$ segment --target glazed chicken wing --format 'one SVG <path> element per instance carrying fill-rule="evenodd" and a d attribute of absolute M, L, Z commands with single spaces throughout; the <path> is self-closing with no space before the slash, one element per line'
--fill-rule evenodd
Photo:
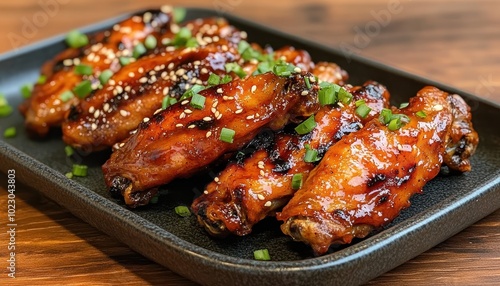
<path fill-rule="evenodd" d="M 165 29 L 169 29 L 171 22 L 171 14 L 166 14 L 158 10 L 151 10 L 131 17 L 116 25 L 112 29 L 90 36 L 88 45 L 80 48 L 69 48 L 58 55 L 42 67 L 42 73 L 46 78 L 46 82 L 35 85 L 31 97 L 20 106 L 20 111 L 25 117 L 25 126 L 31 135 L 37 137 L 44 137 L 53 126 L 60 126 L 71 106 L 79 103 L 80 99 L 76 96 L 69 98 L 60 97 L 66 92 L 71 91 L 84 80 L 91 80 L 93 90 L 99 86 L 99 76 L 101 72 L 108 69 L 114 72 L 120 69 L 119 57 L 132 56 L 134 47 L 138 42 L 143 41 L 149 34 L 159 38 Z M 81 74 L 75 70 L 77 65 L 85 65 L 92 68 L 91 74 Z"/>
<path fill-rule="evenodd" d="M 284 223 L 281 228 L 283 232 L 298 241 L 302 241 L 310 245 L 316 254 L 324 254 L 332 244 L 350 243 L 354 237 L 365 237 L 374 229 L 382 227 L 394 219 L 400 211 L 410 205 L 409 200 L 412 195 L 420 192 L 425 184 L 437 175 L 443 162 L 451 169 L 466 171 L 470 169 L 469 156 L 473 154 L 478 142 L 477 134 L 472 127 L 469 107 L 458 95 L 450 95 L 433 87 L 424 87 L 410 102 L 408 107 L 401 110 L 392 109 L 394 113 L 407 115 L 399 118 L 410 120 L 398 130 L 391 122 L 387 126 L 378 119 L 372 120 L 359 131 L 346 136 L 328 150 L 320 163 L 309 175 L 303 186 L 276 217 Z"/>
<path fill-rule="evenodd" d="M 230 233 L 242 236 L 250 233 L 253 225 L 283 206 L 293 196 L 292 180 L 293 174 L 301 173 L 305 179 L 316 164 L 314 160 L 304 161 L 308 146 L 316 151 L 321 158 L 328 148 L 346 134 L 359 129 L 362 125 L 378 115 L 383 108 L 388 106 L 389 94 L 385 87 L 375 82 L 367 82 L 361 87 L 350 87 L 346 89 L 352 93 L 354 101 L 363 100 L 372 110 L 364 119 L 355 113 L 356 107 L 353 101 L 350 105 L 334 106 L 323 106 L 315 116 L 316 126 L 310 133 L 303 135 L 282 132 L 274 136 L 269 136 L 263 140 L 272 141 L 267 144 L 259 143 L 266 147 L 259 149 L 243 162 L 230 164 L 216 179 L 207 186 L 205 192 L 193 202 L 192 208 L 200 223 L 211 234 L 215 236 L 224 236 Z"/>
<path fill-rule="evenodd" d="M 309 115 L 318 110 L 317 95 L 318 85 L 312 84 L 309 89 L 304 82 L 304 77 L 313 77 L 308 73 L 294 73 L 288 77 L 281 77 L 271 73 L 252 76 L 244 80 L 239 80 L 206 89 L 199 92 L 205 101 L 201 109 L 193 108 L 189 100 L 173 105 L 140 124 L 137 132 L 127 139 L 103 166 L 106 183 L 112 192 L 123 194 L 127 206 L 134 207 L 146 204 L 156 193 L 156 188 L 171 181 L 175 178 L 188 176 L 211 163 L 225 153 L 237 150 L 246 144 L 265 126 L 275 129 L 282 128 L 289 117 Z"/>

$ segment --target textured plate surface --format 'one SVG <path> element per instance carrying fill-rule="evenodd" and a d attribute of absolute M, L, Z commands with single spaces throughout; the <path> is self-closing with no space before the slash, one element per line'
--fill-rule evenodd
<path fill-rule="evenodd" d="M 271 219 L 267 219 L 255 227 L 253 234 L 243 238 L 233 237 L 223 240 L 212 239 L 198 226 L 194 216 L 183 218 L 176 215 L 173 209 L 178 205 L 189 205 L 202 190 L 204 185 L 217 170 L 209 170 L 189 180 L 178 180 L 162 191 L 158 204 L 136 210 L 128 210 L 121 201 L 110 197 L 105 188 L 100 167 L 110 154 L 106 152 L 91 155 L 79 153 L 75 161 L 66 158 L 60 132 L 53 132 L 47 140 L 34 141 L 27 138 L 23 128 L 23 119 L 17 112 L 7 118 L 0 119 L 0 132 L 13 125 L 18 128 L 18 136 L 11 139 L 0 138 L 0 170 L 16 169 L 17 178 L 54 200 L 84 220 L 127 244 L 135 250 L 180 274 L 200 283 L 214 285 L 237 284 L 288 285 L 310 284 L 323 285 L 351 285 L 363 283 L 389 270 L 432 247 L 500 207 L 500 129 L 491 123 L 496 121 L 500 108 L 496 105 L 452 88 L 424 79 L 354 56 L 347 59 L 340 52 L 280 33 L 247 21 L 226 15 L 230 23 L 248 32 L 249 40 L 278 48 L 287 44 L 308 50 L 314 61 L 334 61 L 349 72 L 351 84 L 360 84 L 370 78 L 386 85 L 391 93 L 391 103 L 395 105 L 405 101 L 425 85 L 434 85 L 444 90 L 462 95 L 472 108 L 474 125 L 480 136 L 480 145 L 472 160 L 473 171 L 462 175 L 440 175 L 426 185 L 423 193 L 412 197 L 412 206 L 382 231 L 350 246 L 333 249 L 330 254 L 315 258 L 307 246 L 293 242 L 280 232 L 278 223 Z M 0 55 L 0 92 L 6 95 L 11 105 L 16 106 L 21 102 L 19 86 L 36 80 L 41 65 L 64 48 L 63 35 L 4 55 Z M 82 163 L 89 165 L 89 177 L 68 180 L 63 174 L 71 170 L 72 163 Z M 254 249 L 268 248 L 273 261 L 265 262 L 252 260 Z M 81 29 L 84 33 L 108 28 L 128 15 Z M 188 9 L 188 18 L 216 16 L 217 12 L 201 9 Z"/>

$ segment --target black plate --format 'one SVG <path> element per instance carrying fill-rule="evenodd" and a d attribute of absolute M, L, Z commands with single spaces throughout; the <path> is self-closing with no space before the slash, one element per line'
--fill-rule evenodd
<path fill-rule="evenodd" d="M 23 129 L 23 119 L 18 113 L 0 120 L 0 132 L 13 125 L 18 128 L 18 137 L 0 140 L 0 168 L 2 172 L 15 168 L 18 179 L 56 201 L 84 220 L 108 234 L 117 238 L 142 254 L 188 278 L 203 284 L 234 284 L 289 285 L 302 284 L 325 285 L 346 285 L 363 283 L 399 265 L 451 236 L 500 207 L 500 129 L 491 123 L 497 121 L 499 106 L 458 90 L 355 56 L 347 59 L 338 51 L 296 38 L 226 14 L 232 24 L 248 32 L 250 40 L 278 48 L 286 44 L 308 50 L 315 61 L 331 61 L 337 63 L 349 72 L 352 84 L 359 84 L 369 79 L 377 80 L 388 87 L 395 105 L 405 101 L 425 85 L 434 85 L 446 91 L 461 94 L 472 107 L 475 127 L 480 135 L 480 145 L 472 160 L 473 172 L 456 176 L 439 176 L 425 187 L 424 193 L 413 197 L 411 207 L 403 212 L 391 225 L 377 234 L 346 247 L 341 247 L 322 257 L 313 257 L 309 247 L 292 241 L 281 233 L 277 222 L 269 218 L 257 226 L 252 234 L 244 238 L 234 237 L 223 240 L 211 239 L 197 224 L 194 217 L 180 218 L 172 209 L 179 204 L 190 205 L 192 199 L 200 193 L 204 184 L 210 177 L 210 171 L 191 180 L 177 181 L 163 191 L 158 204 L 137 210 L 129 210 L 118 200 L 111 198 L 105 188 L 100 167 L 109 154 L 105 152 L 91 155 L 79 154 L 75 162 L 90 165 L 89 177 L 70 180 L 64 176 L 75 161 L 66 158 L 60 132 L 56 132 L 44 141 L 29 140 Z M 16 106 L 20 103 L 19 86 L 36 80 L 42 63 L 65 48 L 62 35 L 49 40 L 0 56 L 0 91 L 6 94 L 11 104 Z M 268 248 L 273 261 L 265 262 L 253 260 L 253 249 Z M 117 18 L 82 29 L 86 32 L 98 31 L 111 26 L 128 15 Z M 188 19 L 218 15 L 214 10 L 188 9 Z"/>

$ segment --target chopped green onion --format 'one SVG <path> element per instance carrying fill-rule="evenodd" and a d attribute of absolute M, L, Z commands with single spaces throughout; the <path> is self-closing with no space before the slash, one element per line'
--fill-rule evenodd
<path fill-rule="evenodd" d="M 192 38 L 192 34 L 190 29 L 186 27 L 181 27 L 183 28 L 180 28 L 178 33 L 175 35 L 173 40 L 172 43 L 175 46 L 182 46 L 186 44 L 188 40 Z"/>
<path fill-rule="evenodd" d="M 7 100 L 4 95 L 0 94 L 0 117 L 6 117 L 10 115 L 13 111 L 13 108 L 9 105 Z"/>
<path fill-rule="evenodd" d="M 306 134 L 312 131 L 316 126 L 317 125 L 314 118 L 314 115 L 311 115 L 310 117 L 301 123 L 296 127 L 295 126 L 295 131 L 300 135 Z"/>
<path fill-rule="evenodd" d="M 73 177 L 73 173 L 71 172 L 69 172 L 65 174 L 66 177 L 70 179 L 74 178 Z"/>
<path fill-rule="evenodd" d="M 232 81 L 232 77 L 230 75 L 226 75 L 221 79 L 220 84 L 224 84 L 228 83 Z"/>
<path fill-rule="evenodd" d="M 405 108 L 410 105 L 409 104 L 408 102 L 407 102 L 405 103 L 401 103 L 399 107 L 401 109 Z"/>
<path fill-rule="evenodd" d="M 47 78 L 45 75 L 40 75 L 37 80 L 37 83 L 40 84 L 44 84 L 46 82 Z"/>
<path fill-rule="evenodd" d="M 99 76 L 99 81 L 100 81 L 102 85 L 106 84 L 113 75 L 113 72 L 109 69 L 105 69 L 107 70 L 102 71 L 100 75 Z"/>
<path fill-rule="evenodd" d="M 267 261 L 271 260 L 268 250 L 269 249 L 261 249 L 259 250 L 255 250 L 254 253 L 254 259 L 256 260 L 260 260 Z"/>
<path fill-rule="evenodd" d="M 5 128 L 4 134 L 3 134 L 5 138 L 12 138 L 16 136 L 17 132 L 15 127 L 10 127 L 6 129 Z"/>
<path fill-rule="evenodd" d="M 178 102 L 177 101 L 175 98 L 169 96 L 165 96 L 162 101 L 162 109 L 165 109 L 174 104 Z"/>
<path fill-rule="evenodd" d="M 392 131 L 394 131 L 400 129 L 402 126 L 402 121 L 401 123 L 400 117 L 392 118 L 388 125 L 388 129 Z"/>
<path fill-rule="evenodd" d="M 66 39 L 66 43 L 72 48 L 79 48 L 84 46 L 88 44 L 89 42 L 88 37 L 84 34 L 76 30 L 74 30 L 67 34 Z"/>
<path fill-rule="evenodd" d="M 26 99 L 30 98 L 32 94 L 33 86 L 32 84 L 26 84 L 22 86 L 20 90 L 22 97 Z"/>
<path fill-rule="evenodd" d="M 391 121 L 392 115 L 392 111 L 390 109 L 384 108 L 383 108 L 380 113 L 379 120 L 382 124 L 387 124 Z"/>
<path fill-rule="evenodd" d="M 0 107 L 3 106 L 4 106 L 8 105 L 8 101 L 6 100 L 5 95 L 1 94 L 0 95 Z"/>
<path fill-rule="evenodd" d="M 366 105 L 363 100 L 363 103 L 357 107 L 355 111 L 358 116 L 362 118 L 366 118 L 366 116 L 370 113 L 371 109 L 371 108 Z"/>
<path fill-rule="evenodd" d="M 186 10 L 185 8 L 177 7 L 175 8 L 174 8 L 172 13 L 173 15 L 173 19 L 175 23 L 179 23 L 185 19 L 186 14 Z"/>
<path fill-rule="evenodd" d="M 212 73 L 211 73 L 207 81 L 208 84 L 211 85 L 219 85 L 221 80 L 220 76 L 216 75 L 218 74 Z"/>
<path fill-rule="evenodd" d="M 147 52 L 147 50 L 143 43 L 139 43 L 134 47 L 133 52 L 133 57 L 137 59 L 138 58 Z"/>
<path fill-rule="evenodd" d="M 90 80 L 85 80 L 80 83 L 73 89 L 73 93 L 78 97 L 81 99 L 85 98 L 87 96 L 92 92 L 92 86 Z"/>
<path fill-rule="evenodd" d="M 131 58 L 129 57 L 119 57 L 119 61 L 122 66 L 126 66 L 126 65 L 130 64 L 131 60 Z"/>
<path fill-rule="evenodd" d="M 182 217 L 186 217 L 190 216 L 191 213 L 188 207 L 187 206 L 179 205 L 181 206 L 176 206 L 174 210 L 175 210 L 176 214 Z"/>
<path fill-rule="evenodd" d="M 73 164 L 72 173 L 75 176 L 79 177 L 83 177 L 87 176 L 88 170 L 88 166 L 85 165 Z"/>
<path fill-rule="evenodd" d="M 64 151 L 65 149 L 65 153 L 67 157 L 71 157 L 74 153 L 74 149 L 70 146 L 66 145 Z"/>
<path fill-rule="evenodd" d="M 305 144 L 306 154 L 305 152 L 304 161 L 307 163 L 312 163 L 321 160 L 320 156 L 319 158 L 318 156 L 318 152 L 316 149 L 312 149 L 310 145 L 309 144 Z"/>
<path fill-rule="evenodd" d="M 366 104 L 365 100 L 363 99 L 359 99 L 361 100 L 357 100 L 355 103 L 355 106 L 358 107 L 361 105 Z"/>
<path fill-rule="evenodd" d="M 144 43 L 145 47 L 149 49 L 153 49 L 156 48 L 157 44 L 157 40 L 155 36 L 151 35 L 148 35 L 145 40 Z"/>
<path fill-rule="evenodd" d="M 334 104 L 336 103 L 337 99 L 335 91 L 333 85 L 329 85 L 331 86 L 327 86 L 320 88 L 320 89 L 318 93 L 318 98 L 321 105 L 324 106 Z"/>
<path fill-rule="evenodd" d="M 303 174 L 301 173 L 296 173 L 298 174 L 294 174 L 292 178 L 292 188 L 293 190 L 297 190 L 301 188 L 303 183 Z"/>
<path fill-rule="evenodd" d="M 234 138 L 235 134 L 235 131 L 231 129 L 227 128 L 222 128 L 221 130 L 220 137 L 219 139 L 224 142 L 229 143 L 233 143 Z"/>
<path fill-rule="evenodd" d="M 202 90 L 206 89 L 205 88 L 205 87 L 201 85 L 195 84 L 190 89 L 183 93 L 179 100 L 182 100 L 190 98 L 195 94 L 196 94 Z"/>
<path fill-rule="evenodd" d="M 286 77 L 291 75 L 294 71 L 296 67 L 294 65 L 284 62 L 279 62 L 274 65 L 273 70 L 274 73 L 279 76 L 283 76 Z"/>
<path fill-rule="evenodd" d="M 75 68 L 75 73 L 81 75 L 92 75 L 93 71 L 93 70 L 92 66 L 81 64 L 82 65 L 77 65 Z"/>
<path fill-rule="evenodd" d="M 203 109 L 205 105 L 205 103 L 206 97 L 197 93 L 195 93 L 192 97 L 190 103 L 191 106 L 197 109 Z"/>
<path fill-rule="evenodd" d="M 383 124 L 387 125 L 389 130 L 394 131 L 402 127 L 402 126 L 410 121 L 409 117 L 403 114 L 393 114 L 391 110 L 389 109 L 384 108 L 381 112 L 379 117 L 379 121 Z"/>
<path fill-rule="evenodd" d="M 250 44 L 246 41 L 245 40 L 241 40 L 238 44 L 238 51 L 240 55 L 244 53 L 248 48 L 251 48 Z"/>
<path fill-rule="evenodd" d="M 198 46 L 198 42 L 197 42 L 196 38 L 191 38 L 187 40 L 185 45 L 186 47 L 190 47 L 193 48 Z"/>
<path fill-rule="evenodd" d="M 307 77 L 304 77 L 304 80 L 307 88 L 310 89 L 311 87 L 310 81 L 309 77 L 305 76 Z"/>
<path fill-rule="evenodd" d="M 257 70 L 259 74 L 261 74 L 272 71 L 273 70 L 273 66 L 274 64 L 270 62 L 264 61 L 266 62 L 260 62 L 257 66 Z"/>
<path fill-rule="evenodd" d="M 427 116 L 425 112 L 421 110 L 421 111 L 416 112 L 415 115 L 421 118 L 425 118 Z"/>
<path fill-rule="evenodd" d="M 353 97 L 347 90 L 339 86 L 340 88 L 338 92 L 338 97 L 339 101 L 340 101 L 344 104 L 349 104 L 351 101 Z"/>
<path fill-rule="evenodd" d="M 67 90 L 68 91 L 65 91 L 59 96 L 60 100 L 64 102 L 68 102 L 70 99 L 74 97 L 74 95 L 71 91 Z"/>
<path fill-rule="evenodd" d="M 226 72 L 233 72 L 239 76 L 240 78 L 244 78 L 246 75 L 246 73 L 241 66 L 236 63 L 227 63 L 226 62 L 225 67 Z"/>

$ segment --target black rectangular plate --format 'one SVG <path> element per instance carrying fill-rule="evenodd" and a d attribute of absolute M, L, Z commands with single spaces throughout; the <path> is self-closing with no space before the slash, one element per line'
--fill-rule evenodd
<path fill-rule="evenodd" d="M 472 108 L 474 125 L 480 136 L 480 145 L 472 160 L 473 169 L 470 173 L 450 176 L 440 175 L 426 186 L 423 193 L 413 197 L 411 206 L 383 231 L 348 246 L 341 247 L 322 257 L 314 257 L 307 246 L 292 241 L 280 232 L 278 223 L 271 219 L 267 219 L 255 227 L 254 233 L 246 237 L 232 237 L 223 240 L 210 238 L 198 225 L 194 216 L 183 218 L 176 215 L 172 208 L 180 204 L 187 205 L 200 193 L 210 176 L 210 171 L 189 180 L 175 181 L 164 190 L 157 204 L 137 210 L 127 209 L 120 200 L 112 199 L 106 191 L 100 166 L 110 154 L 105 152 L 91 155 L 80 154 L 73 160 L 66 158 L 60 132 L 54 132 L 47 140 L 37 141 L 28 139 L 24 131 L 22 118 L 17 112 L 9 117 L 0 119 L 0 132 L 11 126 L 17 127 L 18 135 L 10 139 L 0 138 L 0 171 L 5 172 L 10 169 L 16 169 L 17 178 L 59 203 L 84 220 L 108 234 L 115 237 L 149 258 L 196 282 L 213 285 L 251 285 L 257 282 L 262 285 L 297 285 L 302 284 L 325 285 L 349 285 L 363 283 L 395 267 L 425 251 L 500 207 L 500 129 L 492 123 L 497 121 L 499 106 L 458 90 L 355 56 L 347 59 L 338 51 L 287 35 L 229 15 L 225 15 L 230 23 L 247 32 L 250 40 L 277 48 L 286 45 L 308 50 L 314 61 L 334 61 L 349 72 L 351 84 L 360 84 L 369 79 L 385 84 L 391 93 L 394 106 L 405 101 L 425 85 L 434 85 L 444 90 L 462 95 Z M 36 80 L 42 63 L 65 48 L 62 35 L 0 56 L 0 92 L 5 94 L 12 105 L 17 106 L 21 101 L 19 86 Z M 64 176 L 75 162 L 89 165 L 89 177 L 68 179 Z M 80 30 L 92 32 L 107 28 L 129 15 L 125 15 Z M 253 260 L 253 249 L 268 248 L 273 260 L 266 262 Z M 188 9 L 188 18 L 218 16 L 215 11 L 200 9 Z"/>

